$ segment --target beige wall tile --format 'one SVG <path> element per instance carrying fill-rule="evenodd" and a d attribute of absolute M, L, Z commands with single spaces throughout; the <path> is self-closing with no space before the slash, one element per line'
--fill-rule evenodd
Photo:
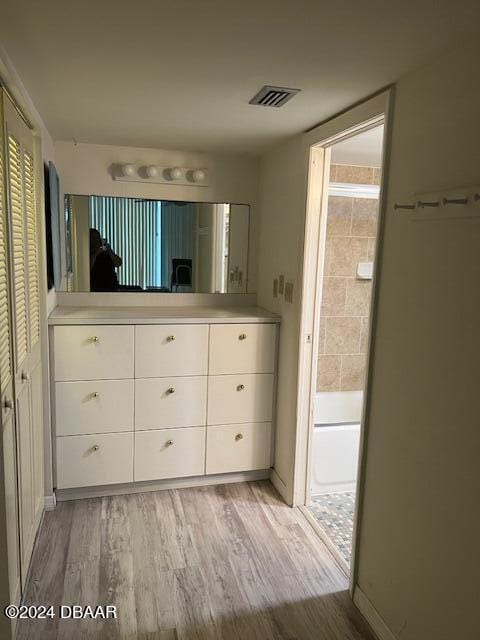
<path fill-rule="evenodd" d="M 325 346 L 325 354 L 355 354 L 359 352 L 360 342 L 361 318 L 333 317 L 328 317 L 326 323 Z"/>
<path fill-rule="evenodd" d="M 326 319 L 322 314 L 321 316 L 319 325 L 318 344 L 318 353 L 319 355 L 324 354 L 325 343 L 326 325 Z"/>
<path fill-rule="evenodd" d="M 366 261 L 368 256 L 368 238 L 356 238 L 334 237 L 327 240 L 326 263 L 326 275 L 331 276 L 338 276 L 355 277 L 358 262 Z"/>
<path fill-rule="evenodd" d="M 368 316 L 370 307 L 371 291 L 371 281 L 364 280 L 348 279 L 346 283 L 345 315 L 350 316 Z"/>
<path fill-rule="evenodd" d="M 352 198 L 336 196 L 330 196 L 328 202 L 327 225 L 327 237 L 338 236 L 347 236 L 351 235 L 352 212 L 354 199 Z"/>
<path fill-rule="evenodd" d="M 364 354 L 368 354 L 368 349 L 369 327 L 369 317 L 364 317 L 366 318 L 362 318 L 361 330 L 360 347 L 360 353 Z"/>
<path fill-rule="evenodd" d="M 373 261 L 375 260 L 376 240 L 376 239 L 377 238 L 373 237 L 368 239 L 368 244 L 367 257 L 368 261 Z"/>
<path fill-rule="evenodd" d="M 366 366 L 366 355 L 346 355 L 342 356 L 341 371 L 341 390 L 345 391 L 356 390 L 362 390 L 364 386 Z"/>
<path fill-rule="evenodd" d="M 375 237 L 377 231 L 378 209 L 378 200 L 367 198 L 353 198 L 352 226 L 351 236 L 364 236 Z"/>
<path fill-rule="evenodd" d="M 374 169 L 373 178 L 373 184 L 380 185 L 381 179 L 381 175 L 382 173 L 381 168 L 376 168 Z"/>
<path fill-rule="evenodd" d="M 336 391 L 340 390 L 340 377 L 341 361 L 340 356 L 329 356 L 323 355 L 318 357 L 317 376 L 317 391 Z"/>
<path fill-rule="evenodd" d="M 334 182 L 336 181 L 336 177 L 337 165 L 335 164 L 331 164 L 330 167 L 330 174 L 329 178 L 330 182 Z"/>
<path fill-rule="evenodd" d="M 321 316 L 331 316 L 344 315 L 345 308 L 346 288 L 346 279 L 339 277 L 325 277 L 324 280 L 322 294 L 322 303 Z"/>
<path fill-rule="evenodd" d="M 336 176 L 336 182 L 341 183 L 366 184 L 373 184 L 374 170 L 372 167 L 343 165 L 337 165 Z"/>

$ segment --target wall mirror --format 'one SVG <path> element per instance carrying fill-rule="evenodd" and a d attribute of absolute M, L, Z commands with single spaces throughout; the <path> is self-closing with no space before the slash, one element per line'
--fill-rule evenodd
<path fill-rule="evenodd" d="M 67 292 L 113 292 L 246 293 L 248 282 L 248 254 L 250 206 L 241 204 L 186 202 L 135 198 L 75 195 L 65 195 L 67 261 Z"/>

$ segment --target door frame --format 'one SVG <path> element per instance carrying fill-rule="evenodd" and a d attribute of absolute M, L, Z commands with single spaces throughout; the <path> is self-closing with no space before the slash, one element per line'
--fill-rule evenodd
<path fill-rule="evenodd" d="M 293 491 L 293 505 L 303 506 L 307 504 L 311 466 L 310 462 L 313 430 L 313 401 L 316 382 L 318 343 L 318 331 L 320 316 L 326 226 L 328 174 L 331 146 L 377 126 L 384 125 L 382 160 L 382 175 L 379 199 L 379 208 L 369 324 L 366 376 L 361 425 L 351 566 L 350 571 L 350 593 L 352 597 L 357 578 L 358 567 L 357 554 L 361 525 L 372 376 L 378 296 L 381 268 L 384 224 L 389 167 L 388 162 L 391 139 L 394 91 L 390 88 L 308 132 L 310 146 L 307 191 L 303 262 L 301 310 L 299 341 L 297 411 L 297 429 Z"/>

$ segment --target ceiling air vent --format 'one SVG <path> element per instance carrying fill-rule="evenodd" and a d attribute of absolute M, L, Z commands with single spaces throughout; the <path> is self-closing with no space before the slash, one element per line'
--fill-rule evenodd
<path fill-rule="evenodd" d="M 249 104 L 258 105 L 269 107 L 281 107 L 300 91 L 299 89 L 271 86 L 264 86 L 249 102 Z"/>

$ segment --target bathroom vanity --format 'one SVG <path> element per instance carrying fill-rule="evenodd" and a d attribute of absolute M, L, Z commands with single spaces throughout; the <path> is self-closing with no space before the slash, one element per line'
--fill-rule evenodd
<path fill-rule="evenodd" d="M 274 430 L 274 398 L 276 383 L 276 359 L 279 324 L 279 317 L 256 307 L 210 308 L 194 307 L 65 307 L 56 307 L 50 317 L 51 373 L 55 483 L 58 499 L 156 488 L 191 485 L 268 476 L 272 461 Z"/>

